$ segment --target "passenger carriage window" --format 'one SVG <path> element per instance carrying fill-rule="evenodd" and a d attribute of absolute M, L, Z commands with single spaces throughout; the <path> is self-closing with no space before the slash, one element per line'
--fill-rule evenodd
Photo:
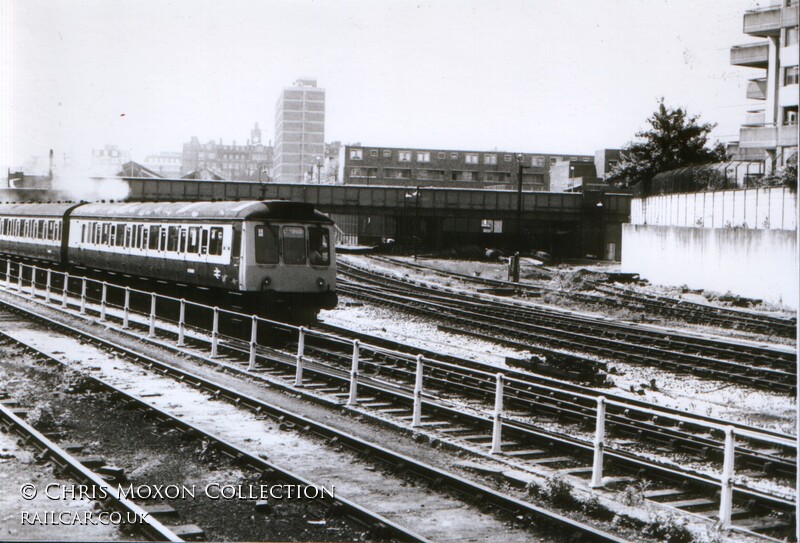
<path fill-rule="evenodd" d="M 220 227 L 212 227 L 210 230 L 210 234 L 209 255 L 221 255 L 223 246 L 223 229 Z"/>
<path fill-rule="evenodd" d="M 81 243 L 86 243 L 86 226 L 87 225 L 83 224 L 81 226 Z"/>
<path fill-rule="evenodd" d="M 140 249 L 147 249 L 148 247 L 149 233 L 149 229 L 143 226 L 142 232 L 141 245 Z"/>
<path fill-rule="evenodd" d="M 309 260 L 312 265 L 330 265 L 330 255 L 329 232 L 326 228 L 318 227 L 313 227 L 309 229 L 309 250 L 310 248 Z"/>
<path fill-rule="evenodd" d="M 55 226 L 55 239 L 58 241 L 62 240 L 61 239 L 61 225 L 60 223 L 56 223 Z"/>
<path fill-rule="evenodd" d="M 128 248 L 132 247 L 132 243 L 134 226 L 129 225 L 125 225 L 125 240 L 124 245 L 127 249 Z"/>
<path fill-rule="evenodd" d="M 116 246 L 120 247 L 124 246 L 125 238 L 125 224 L 117 224 L 116 227 L 116 235 L 115 242 Z"/>
<path fill-rule="evenodd" d="M 167 250 L 171 252 L 176 252 L 178 249 L 178 245 L 179 227 L 175 226 L 168 227 Z"/>
<path fill-rule="evenodd" d="M 166 250 L 167 240 L 167 228 L 165 227 L 161 227 L 160 230 L 160 234 L 159 249 L 160 251 L 164 251 Z"/>
<path fill-rule="evenodd" d="M 232 245 L 231 252 L 232 257 L 240 257 L 241 247 L 241 230 L 235 227 L 234 226 L 233 233 L 233 241 Z"/>
<path fill-rule="evenodd" d="M 179 247 L 179 251 L 180 253 L 184 253 L 186 252 L 187 242 L 187 229 L 185 228 L 181 228 L 180 231 Z"/>
<path fill-rule="evenodd" d="M 187 253 L 195 254 L 198 252 L 199 240 L 199 227 L 190 227 L 188 233 L 188 242 Z"/>
<path fill-rule="evenodd" d="M 156 225 L 150 225 L 149 228 L 149 234 L 148 249 L 153 250 L 158 250 L 159 237 L 159 233 L 160 227 Z"/>
<path fill-rule="evenodd" d="M 283 252 L 284 264 L 289 265 L 301 265 L 306 263 L 306 250 L 305 231 L 303 227 L 289 226 L 283 227 Z"/>
<path fill-rule="evenodd" d="M 273 226 L 257 225 L 255 231 L 255 241 L 256 245 L 255 250 L 256 263 L 261 264 L 277 264 L 279 260 L 278 230 L 278 226 Z"/>
<path fill-rule="evenodd" d="M 209 242 L 209 229 L 202 229 L 202 237 L 200 247 L 200 254 L 203 255 L 208 254 Z"/>
<path fill-rule="evenodd" d="M 102 234 L 101 243 L 106 246 L 109 242 L 110 232 L 109 233 L 110 228 L 110 224 L 108 223 L 103 223 L 102 226 Z"/>

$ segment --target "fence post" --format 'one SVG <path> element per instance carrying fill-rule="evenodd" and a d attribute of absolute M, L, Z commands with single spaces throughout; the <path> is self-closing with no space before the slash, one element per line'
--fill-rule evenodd
<path fill-rule="evenodd" d="M 305 337 L 306 327 L 300 326 L 298 330 L 298 344 L 296 356 L 304 356 Z"/>
<path fill-rule="evenodd" d="M 605 429 L 605 422 L 606 400 L 604 396 L 597 397 L 596 430 L 594 440 L 594 455 L 592 471 L 592 476 L 590 484 L 591 488 L 599 488 L 603 486 L 602 477 L 603 479 L 603 464 Z"/>
<path fill-rule="evenodd" d="M 87 286 L 87 282 L 86 277 L 82 277 L 81 295 L 80 306 L 80 314 L 83 315 L 86 313 L 86 304 Z"/>
<path fill-rule="evenodd" d="M 503 407 L 503 400 L 504 378 L 502 373 L 497 373 L 496 380 L 496 389 L 495 404 L 493 418 L 493 425 L 492 440 L 490 454 L 501 454 L 502 438 L 502 422 L 501 418 Z"/>
<path fill-rule="evenodd" d="M 107 298 L 107 283 L 103 281 L 102 286 L 101 297 L 100 320 L 101 322 L 106 320 Z"/>
<path fill-rule="evenodd" d="M 7 289 L 11 290 L 11 260 L 7 258 L 6 263 L 6 285 Z"/>
<path fill-rule="evenodd" d="M 212 333 L 211 352 L 210 357 L 215 359 L 218 355 L 218 339 L 219 315 L 219 311 L 218 307 L 214 307 L 213 310 Z"/>
<path fill-rule="evenodd" d="M 66 308 L 68 306 L 69 282 L 70 274 L 65 272 L 64 276 L 62 292 L 62 307 Z"/>
<path fill-rule="evenodd" d="M 123 312 L 123 329 L 128 329 L 129 325 L 130 301 L 130 287 L 125 287 L 124 301 Z"/>
<path fill-rule="evenodd" d="M 46 278 L 46 289 L 45 294 L 47 304 L 51 303 L 52 275 L 52 270 L 48 267 Z"/>
<path fill-rule="evenodd" d="M 19 263 L 18 265 L 17 292 L 21 293 L 22 291 L 23 279 L 23 264 Z"/>
<path fill-rule="evenodd" d="M 151 292 L 151 308 L 149 318 L 149 325 L 148 338 L 151 338 L 155 337 L 156 319 L 156 294 Z"/>
<path fill-rule="evenodd" d="M 38 269 L 36 266 L 31 266 L 31 277 L 30 294 L 31 298 L 35 298 L 36 296 L 36 277 Z"/>
<path fill-rule="evenodd" d="M 296 356 L 296 371 L 294 385 L 296 387 L 303 387 L 303 368 L 304 356 Z"/>
<path fill-rule="evenodd" d="M 182 298 L 180 301 L 179 318 L 178 329 L 179 327 L 178 336 L 178 341 L 177 346 L 181 347 L 185 346 L 185 316 L 186 300 Z"/>
<path fill-rule="evenodd" d="M 256 365 L 256 351 L 257 343 L 258 321 L 258 317 L 255 315 L 252 316 L 251 335 L 249 357 L 248 371 L 251 371 L 255 369 Z"/>
<path fill-rule="evenodd" d="M 725 429 L 725 439 L 724 456 L 721 479 L 721 486 L 720 505 L 719 520 L 723 528 L 728 528 L 731 524 L 733 488 L 735 446 L 734 431 L 733 427 L 730 426 Z"/>
<path fill-rule="evenodd" d="M 357 388 L 358 376 L 359 356 L 360 344 L 359 340 L 353 340 L 353 345 L 352 362 L 350 374 L 350 387 L 347 405 L 350 406 L 357 404 Z"/>
<path fill-rule="evenodd" d="M 421 422 L 422 397 L 423 383 L 423 355 L 416 355 L 416 369 L 413 402 L 413 406 L 412 427 L 416 427 L 420 426 Z"/>

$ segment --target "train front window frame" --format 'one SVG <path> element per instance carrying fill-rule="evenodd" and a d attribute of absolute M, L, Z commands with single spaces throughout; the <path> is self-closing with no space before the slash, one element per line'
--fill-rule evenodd
<path fill-rule="evenodd" d="M 309 227 L 308 237 L 309 239 L 309 261 L 312 266 L 330 266 L 330 234 L 328 229 L 320 226 L 314 227 Z"/>
<path fill-rule="evenodd" d="M 307 260 L 306 255 L 306 234 L 305 229 L 301 226 L 284 226 L 282 229 L 282 246 L 283 260 L 285 265 L 305 265 Z"/>

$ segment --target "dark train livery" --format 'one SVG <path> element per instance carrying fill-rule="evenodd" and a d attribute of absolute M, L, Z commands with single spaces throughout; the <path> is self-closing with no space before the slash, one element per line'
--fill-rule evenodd
<path fill-rule="evenodd" d="M 0 254 L 51 263 L 68 270 L 81 269 L 115 273 L 203 290 L 206 303 L 220 303 L 223 296 L 237 296 L 237 307 L 264 314 L 287 312 L 294 318 L 311 318 L 321 309 L 334 308 L 337 302 L 333 221 L 307 204 L 285 201 L 243 201 L 235 202 L 84 203 L 0 204 Z"/>

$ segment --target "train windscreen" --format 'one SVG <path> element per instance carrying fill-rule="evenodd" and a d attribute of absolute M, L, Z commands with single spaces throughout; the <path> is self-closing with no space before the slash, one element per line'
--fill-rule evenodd
<path fill-rule="evenodd" d="M 289 265 L 302 265 L 306 263 L 306 251 L 305 228 L 296 226 L 285 226 L 283 229 L 283 256 L 284 264 Z"/>

